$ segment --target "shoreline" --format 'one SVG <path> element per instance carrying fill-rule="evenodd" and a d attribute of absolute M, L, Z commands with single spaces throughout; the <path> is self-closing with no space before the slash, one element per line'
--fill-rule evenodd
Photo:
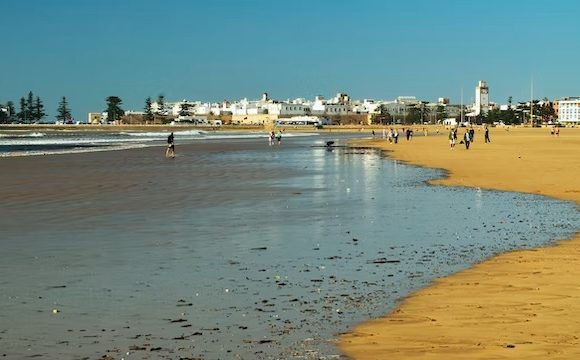
<path fill-rule="evenodd" d="M 156 124 L 146 125 L 91 125 L 87 124 L 83 125 L 66 125 L 44 124 L 0 124 L 0 131 L 85 131 L 100 132 L 123 131 L 133 130 L 134 131 L 149 131 L 154 130 L 177 131 L 190 130 L 213 131 L 245 131 L 268 132 L 269 128 L 259 125 L 229 125 L 213 126 Z M 355 132 L 376 130 L 390 126 L 386 125 L 382 126 L 366 125 L 326 125 L 321 128 L 317 128 L 312 126 L 288 125 L 275 127 L 286 131 L 307 132 Z M 401 125 L 396 126 L 401 128 Z"/>
<path fill-rule="evenodd" d="M 574 335 L 580 331 L 580 288 L 577 281 L 580 270 L 580 231 L 572 237 L 544 247 L 507 252 L 486 260 L 458 273 L 434 281 L 431 285 L 408 296 L 390 313 L 355 326 L 350 332 L 339 336 L 339 349 L 351 359 L 409 359 L 418 358 L 443 359 L 464 358 L 475 359 L 510 358 L 543 359 L 556 356 L 565 359 L 577 358 L 580 353 L 580 337 Z M 410 164 L 445 170 L 444 178 L 431 180 L 430 184 L 483 188 L 543 195 L 580 204 L 580 189 L 577 178 L 580 174 L 580 160 L 575 153 L 580 147 L 580 129 L 566 129 L 559 137 L 551 136 L 546 129 L 514 128 L 509 131 L 491 128 L 491 144 L 484 144 L 482 130 L 478 129 L 473 147 L 466 151 L 462 144 L 450 152 L 447 137 L 418 137 L 408 142 L 403 139 L 396 146 L 381 139 L 356 142 L 357 146 L 366 146 L 386 150 L 390 158 Z"/>

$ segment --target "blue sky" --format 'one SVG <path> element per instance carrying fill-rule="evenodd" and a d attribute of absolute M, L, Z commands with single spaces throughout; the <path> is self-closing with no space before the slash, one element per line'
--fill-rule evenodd
<path fill-rule="evenodd" d="M 459 104 L 462 88 L 465 103 L 472 101 L 477 80 L 486 80 L 490 88 L 490 100 L 505 104 L 509 95 L 516 101 L 529 99 L 532 77 L 535 98 L 555 98 L 580 95 L 579 46 L 580 1 L 438 0 L 395 1 L 365 0 L 350 1 L 340 0 L 211 0 L 1 0 L 0 104 L 10 100 L 16 103 L 31 90 L 44 101 L 50 119 L 54 119 L 59 98 L 66 96 L 77 120 L 86 121 L 88 111 L 103 111 L 107 95 L 121 96 L 124 110 L 142 110 L 146 96 L 154 98 L 163 93 L 168 101 L 184 99 L 209 101 L 234 100 L 246 97 L 257 100 L 264 91 L 277 99 L 302 97 L 311 98 L 318 94 L 329 97 L 338 92 L 346 92 L 354 98 L 392 99 L 400 95 L 410 95 L 433 102 L 440 96 Z"/>

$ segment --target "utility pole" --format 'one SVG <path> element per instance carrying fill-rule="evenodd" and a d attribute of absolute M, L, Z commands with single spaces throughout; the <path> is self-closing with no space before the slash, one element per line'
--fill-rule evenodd
<path fill-rule="evenodd" d="M 464 117 L 463 100 L 463 86 L 461 89 L 461 105 L 460 109 L 461 113 L 460 120 L 462 125 L 464 122 Z"/>
<path fill-rule="evenodd" d="M 533 75 L 531 78 L 531 88 L 530 111 L 530 122 L 532 127 L 534 127 L 533 114 Z"/>

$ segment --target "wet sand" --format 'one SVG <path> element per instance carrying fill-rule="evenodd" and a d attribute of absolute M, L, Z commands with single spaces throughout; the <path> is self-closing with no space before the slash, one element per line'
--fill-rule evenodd
<path fill-rule="evenodd" d="M 506 253 L 481 263 L 465 271 L 436 281 L 430 286 L 413 294 L 403 301 L 397 309 L 385 317 L 361 324 L 340 338 L 340 349 L 352 359 L 505 359 L 509 358 L 524 359 L 577 359 L 580 354 L 580 293 L 580 233 L 570 241 L 564 241 L 555 246 Z M 446 131 L 442 129 L 439 136 L 417 136 L 409 143 L 403 138 L 396 146 L 381 139 L 366 141 L 366 145 L 388 150 L 393 158 L 423 166 L 446 169 L 449 175 L 444 179 L 432 181 L 437 184 L 467 186 L 541 194 L 580 203 L 580 129 L 561 129 L 558 137 L 550 135 L 549 129 L 509 128 L 492 128 L 490 132 L 491 143 L 484 144 L 483 131 L 478 129 L 472 147 L 468 151 L 460 143 L 450 152 Z M 458 136 L 462 138 L 465 129 L 460 129 Z"/>

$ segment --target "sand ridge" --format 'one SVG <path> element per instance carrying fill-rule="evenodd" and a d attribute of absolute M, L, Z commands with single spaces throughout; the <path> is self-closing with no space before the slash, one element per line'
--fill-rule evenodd
<path fill-rule="evenodd" d="M 339 338 L 339 346 L 346 355 L 354 359 L 412 359 L 416 358 L 439 359 L 577 359 L 580 354 L 580 233 L 573 240 L 561 242 L 556 246 L 505 253 L 476 265 L 468 270 L 437 280 L 430 286 L 413 294 L 404 300 L 396 310 L 384 317 L 361 324 Z M 419 165 L 448 170 L 447 178 L 431 181 L 435 184 L 467 186 L 541 194 L 580 203 L 580 129 L 573 128 L 560 129 L 560 136 L 550 135 L 550 130 L 545 128 L 511 128 L 490 128 L 491 143 L 485 144 L 481 127 L 476 130 L 475 141 L 469 151 L 461 144 L 450 150 L 446 130 L 441 128 L 437 137 L 432 128 L 430 136 L 417 136 L 409 142 L 400 137 L 398 144 L 390 144 L 384 139 L 365 140 L 355 145 L 378 147 L 389 151 L 392 158 Z M 459 128 L 458 138 L 462 138 L 465 129 Z"/>

